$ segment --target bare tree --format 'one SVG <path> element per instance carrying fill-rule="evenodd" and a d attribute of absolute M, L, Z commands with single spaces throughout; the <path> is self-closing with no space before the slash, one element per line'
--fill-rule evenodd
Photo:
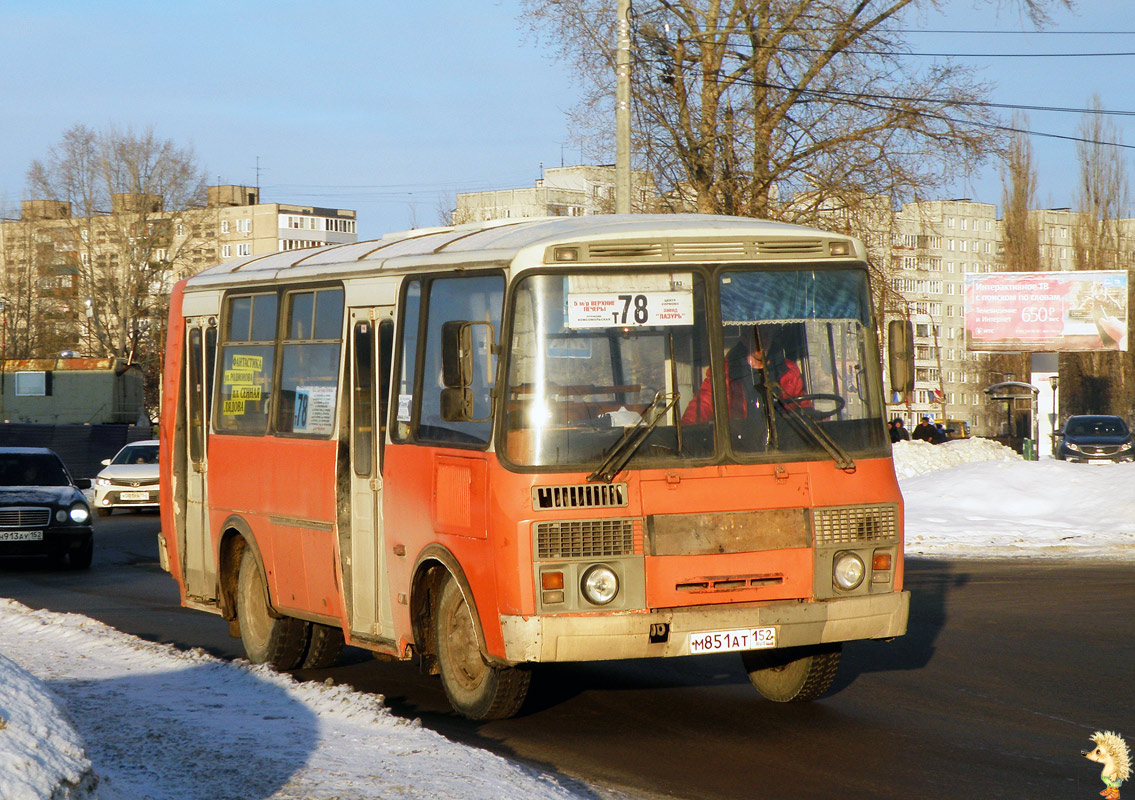
<path fill-rule="evenodd" d="M 1007 271 L 1035 271 L 1040 269 L 1040 233 L 1037 223 L 1030 213 L 1036 204 L 1037 174 L 1030 141 L 1026 133 L 1015 133 L 1010 137 L 1002 169 L 1003 246 L 1003 262 Z M 1018 131 L 1023 131 L 1027 125 L 1027 119 L 1019 115 L 1014 117 L 1013 127 Z"/>
<path fill-rule="evenodd" d="M 986 98 L 989 89 L 968 69 L 948 61 L 918 69 L 912 66 L 900 24 L 917 10 L 937 7 L 937 0 L 658 0 L 639 12 L 633 23 L 635 147 L 641 161 L 656 173 L 660 185 L 670 187 L 675 207 L 707 212 L 805 220 L 824 219 L 823 210 L 834 200 L 848 208 L 865 196 L 917 197 L 976 167 L 1000 143 L 987 108 L 971 103 Z M 523 0 L 525 21 L 556 47 L 582 80 L 586 95 L 572 116 L 575 124 L 601 151 L 609 153 L 610 110 L 614 95 L 614 3 L 610 0 Z M 1052 4 L 1070 5 L 1071 0 L 1005 0 L 1040 25 Z"/>
<path fill-rule="evenodd" d="M 201 231 L 209 227 L 198 212 L 191 220 L 181 218 L 180 212 L 205 206 L 204 176 L 192 149 L 156 136 L 151 128 L 140 133 L 111 127 L 101 132 L 79 124 L 67 130 L 43 160 L 33 161 L 28 173 L 28 190 L 31 196 L 71 204 L 65 221 L 80 283 L 76 293 L 90 311 L 85 314 L 87 349 L 136 363 L 158 358 L 162 345 L 161 334 L 168 305 L 168 290 L 191 253 L 202 246 Z"/>
<path fill-rule="evenodd" d="M 1084 115 L 1078 130 L 1077 152 L 1080 169 L 1080 184 L 1078 194 L 1078 220 L 1073 230 L 1074 264 L 1077 270 L 1091 270 L 1128 268 L 1125 239 L 1122 235 L 1121 217 L 1129 202 L 1130 192 L 1126 161 L 1118 145 L 1122 144 L 1122 134 L 1113 121 L 1101 114 L 1088 112 Z M 1129 414 L 1131 409 L 1128 386 L 1135 382 L 1135 360 L 1130 353 L 1108 352 L 1062 353 L 1059 360 L 1062 414 L 1089 413 Z M 1128 286 L 1128 309 L 1132 307 L 1135 290 L 1129 273 Z M 1097 112 L 1102 109 L 1098 95 L 1093 95 L 1088 108 Z"/>

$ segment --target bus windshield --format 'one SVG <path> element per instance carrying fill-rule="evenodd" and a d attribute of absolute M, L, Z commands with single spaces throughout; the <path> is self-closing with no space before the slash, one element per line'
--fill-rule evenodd
<path fill-rule="evenodd" d="M 592 468 L 620 447 L 622 436 L 648 415 L 652 424 L 631 457 L 630 466 L 668 466 L 692 459 L 724 458 L 745 462 L 833 459 L 842 464 L 853 455 L 884 454 L 886 441 L 866 274 L 864 269 L 775 269 L 733 264 L 710 275 L 699 270 L 527 276 L 517 283 L 502 437 L 506 459 L 522 467 Z"/>

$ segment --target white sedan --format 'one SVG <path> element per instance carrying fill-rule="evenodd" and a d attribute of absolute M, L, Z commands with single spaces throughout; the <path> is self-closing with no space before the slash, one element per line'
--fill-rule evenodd
<path fill-rule="evenodd" d="M 94 482 L 94 507 L 99 516 L 109 516 L 115 508 L 157 507 L 159 496 L 159 465 L 158 461 L 159 445 L 158 440 L 145 440 L 127 444 L 111 459 L 103 460 L 104 469 L 99 472 Z"/>

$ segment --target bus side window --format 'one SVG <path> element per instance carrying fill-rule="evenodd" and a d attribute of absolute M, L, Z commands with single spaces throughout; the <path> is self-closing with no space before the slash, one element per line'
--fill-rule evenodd
<path fill-rule="evenodd" d="M 456 278 L 440 278 L 432 280 L 429 287 L 419 424 L 417 438 L 422 441 L 483 445 L 489 443 L 491 428 L 491 389 L 496 377 L 496 356 L 493 351 L 495 343 L 486 331 L 499 332 L 505 282 L 499 274 Z M 471 419 L 467 421 L 447 421 L 442 417 L 441 398 L 445 383 L 442 372 L 442 330 L 445 322 L 459 321 L 486 323 L 478 326 L 479 334 L 473 337 L 472 373 L 469 388 L 473 401 Z"/>

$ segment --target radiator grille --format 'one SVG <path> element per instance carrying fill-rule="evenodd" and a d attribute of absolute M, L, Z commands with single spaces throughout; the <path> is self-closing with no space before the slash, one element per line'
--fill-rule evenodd
<path fill-rule="evenodd" d="M 818 545 L 843 544 L 848 543 L 896 541 L 898 534 L 897 505 L 889 504 L 873 506 L 856 506 L 821 508 L 813 510 L 814 541 Z"/>
<path fill-rule="evenodd" d="M 596 520 L 578 520 L 536 523 L 535 528 L 537 558 L 541 560 L 566 558 L 607 557 L 635 554 L 637 538 L 641 542 L 641 532 L 636 538 L 635 519 L 600 519 Z"/>
<path fill-rule="evenodd" d="M 9 507 L 0 509 L 0 527 L 41 527 L 49 524 L 51 517 L 51 509 L 40 507 Z"/>
<path fill-rule="evenodd" d="M 137 479 L 115 478 L 110 479 L 111 485 L 117 486 L 130 487 L 151 486 L 159 483 L 159 478 Z"/>
<path fill-rule="evenodd" d="M 613 483 L 611 484 L 590 484 L 534 487 L 532 491 L 533 508 L 536 510 L 627 507 L 627 483 Z"/>

